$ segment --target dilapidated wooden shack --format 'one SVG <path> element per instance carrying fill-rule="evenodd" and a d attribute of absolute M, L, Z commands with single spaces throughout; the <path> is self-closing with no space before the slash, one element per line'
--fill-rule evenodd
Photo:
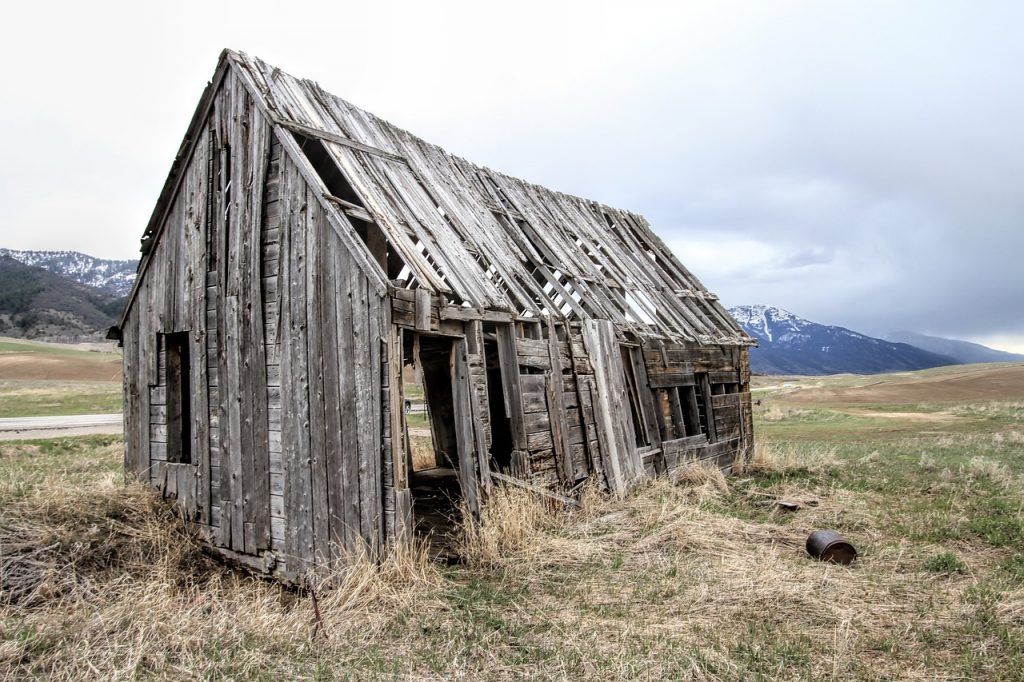
<path fill-rule="evenodd" d="M 749 337 L 653 232 L 641 216 L 530 184 L 460 159 L 320 89 L 245 54 L 225 50 L 198 106 L 143 237 L 138 278 L 118 329 L 124 351 L 125 470 L 155 487 L 225 556 L 290 580 L 327 569 L 353 552 L 381 553 L 410 537 L 442 489 L 476 514 L 495 485 L 512 483 L 559 493 L 592 479 L 616 493 L 692 459 L 709 459 L 725 466 L 752 445 L 748 360 Z M 421 377 L 435 455 L 427 465 L 413 465 L 404 399 L 410 366 Z"/>

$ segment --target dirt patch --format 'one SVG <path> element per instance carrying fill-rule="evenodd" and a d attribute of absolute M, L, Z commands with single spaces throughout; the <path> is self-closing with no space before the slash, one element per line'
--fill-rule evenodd
<path fill-rule="evenodd" d="M 960 373 L 937 376 L 893 376 L 866 386 L 843 388 L 804 388 L 798 391 L 776 397 L 787 402 L 804 403 L 907 404 L 927 402 L 943 402 L 1024 399 L 1024 364 L 1012 364 L 1004 366 L 987 365 L 980 368 L 965 367 Z M 902 418 L 907 413 L 899 413 Z"/>
<path fill-rule="evenodd" d="M 946 412 L 890 412 L 866 410 L 844 410 L 843 413 L 857 416 L 861 416 L 875 418 L 892 419 L 934 423 L 939 422 L 949 422 L 962 420 L 962 417 Z"/>
<path fill-rule="evenodd" d="M 122 362 L 120 358 L 86 358 L 51 355 L 35 352 L 0 353 L 0 379 L 19 380 L 60 380 L 121 381 L 122 375 Z"/>

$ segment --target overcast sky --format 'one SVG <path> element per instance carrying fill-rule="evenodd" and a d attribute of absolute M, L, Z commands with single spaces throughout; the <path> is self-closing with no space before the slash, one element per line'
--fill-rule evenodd
<path fill-rule="evenodd" d="M 1024 2 L 858 2 L 496 3 L 303 3 L 239 2 L 22 3 L 6 8 L 2 32 L 0 205 L 5 208 L 1 246 L 22 249 L 73 249 L 104 257 L 136 257 L 139 239 L 202 89 L 223 46 L 246 51 L 329 90 L 461 156 L 528 180 L 642 213 L 693 272 L 728 304 L 774 304 L 810 319 L 874 333 L 903 329 L 982 341 L 1006 349 L 1024 350 Z"/>

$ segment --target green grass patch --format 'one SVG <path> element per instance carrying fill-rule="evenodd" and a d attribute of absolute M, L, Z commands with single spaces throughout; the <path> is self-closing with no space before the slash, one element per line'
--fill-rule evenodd
<path fill-rule="evenodd" d="M 956 553 L 948 552 L 941 552 L 930 557 L 923 563 L 923 567 L 926 571 L 943 574 L 959 574 L 967 572 L 967 566 Z"/>
<path fill-rule="evenodd" d="M 28 353 L 89 359 L 100 361 L 107 361 L 111 359 L 120 357 L 119 353 L 113 351 L 85 350 L 63 346 L 59 344 L 44 344 L 18 340 L 4 339 L 0 341 L 0 354 L 21 353 Z"/>
<path fill-rule="evenodd" d="M 122 388 L 119 382 L 20 380 L 0 381 L 0 418 L 40 416 L 119 413 L 122 409 Z"/>

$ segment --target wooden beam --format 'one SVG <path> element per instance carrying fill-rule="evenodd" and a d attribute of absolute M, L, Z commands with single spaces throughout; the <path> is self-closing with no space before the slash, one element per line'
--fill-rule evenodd
<path fill-rule="evenodd" d="M 369 223 L 374 222 L 372 218 L 364 208 L 328 193 L 324 193 L 324 198 L 342 207 L 343 212 L 349 216 Z"/>
<path fill-rule="evenodd" d="M 378 148 L 363 144 L 332 132 L 310 127 L 293 121 L 274 116 L 272 120 L 277 125 L 296 133 L 341 145 L 359 151 L 390 160 L 406 163 L 406 159 L 402 156 L 385 151 Z"/>
<path fill-rule="evenodd" d="M 581 504 L 575 500 L 513 477 L 495 472 L 491 472 L 490 477 L 496 480 L 528 490 L 534 493 L 560 502 L 578 508 L 582 508 Z"/>

